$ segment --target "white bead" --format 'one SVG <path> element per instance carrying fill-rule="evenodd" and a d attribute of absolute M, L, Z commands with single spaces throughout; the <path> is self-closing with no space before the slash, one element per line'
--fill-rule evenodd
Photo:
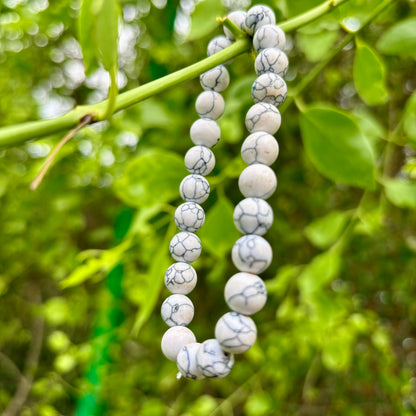
<path fill-rule="evenodd" d="M 182 326 L 176 326 L 168 329 L 163 336 L 161 342 L 161 348 L 163 353 L 168 359 L 172 361 L 176 361 L 179 352 L 185 345 L 196 342 L 196 338 L 192 331 L 186 327 Z"/>
<path fill-rule="evenodd" d="M 281 123 L 281 116 L 279 111 L 274 105 L 267 103 L 257 103 L 252 106 L 248 111 L 246 116 L 245 123 L 248 130 L 252 133 L 258 131 L 263 131 L 271 134 L 275 134 L 280 127 Z"/>
<path fill-rule="evenodd" d="M 264 102 L 272 104 L 276 106 L 280 105 L 285 100 L 287 93 L 287 87 L 285 82 L 280 76 L 276 74 L 271 72 L 267 72 L 259 76 L 254 82 L 252 86 L 251 92 L 254 102 Z"/>
<path fill-rule="evenodd" d="M 196 356 L 197 352 L 201 345 L 200 343 L 194 343 L 185 345 L 179 352 L 177 356 L 177 365 L 178 369 L 183 376 L 189 379 L 198 380 L 205 378 L 203 374 L 197 369 Z"/>
<path fill-rule="evenodd" d="M 208 147 L 212 147 L 219 142 L 221 133 L 220 128 L 216 121 L 206 118 L 202 118 L 195 121 L 192 125 L 190 129 L 190 137 L 194 144 L 198 145 L 202 145 Z"/>
<path fill-rule="evenodd" d="M 265 284 L 261 278 L 256 275 L 249 273 L 241 272 L 232 276 L 228 281 L 225 287 L 224 294 L 227 305 L 234 311 L 246 315 L 250 315 L 255 313 L 262 309 L 266 302 L 267 298 L 267 290 Z"/>
<path fill-rule="evenodd" d="M 205 214 L 203 208 L 199 205 L 193 202 L 185 202 L 178 207 L 175 212 L 174 219 L 176 224 L 179 229 L 183 231 L 194 232 L 200 229 L 204 223 L 205 219 Z"/>
<path fill-rule="evenodd" d="M 257 235 L 245 235 L 236 241 L 232 249 L 232 260 L 237 269 L 242 272 L 246 272 L 256 274 L 263 272 L 271 263 L 273 255 L 271 246 L 264 238 Z"/>
<path fill-rule="evenodd" d="M 274 163 L 278 156 L 279 152 L 279 147 L 278 143 L 274 137 L 268 133 L 259 131 L 248 136 L 242 144 L 241 153 L 244 162 L 250 165 L 254 163 L 259 163 L 264 164 L 269 166 Z"/>
<path fill-rule="evenodd" d="M 243 31 L 244 31 L 245 27 L 245 21 L 247 14 L 245 11 L 237 10 L 228 14 L 227 17 L 239 28 Z M 235 37 L 234 35 L 228 28 L 224 26 L 225 27 L 223 27 L 225 35 L 230 39 L 235 41 Z"/>
<path fill-rule="evenodd" d="M 271 72 L 283 77 L 287 72 L 289 64 L 288 59 L 285 53 L 279 49 L 275 48 L 268 48 L 263 50 L 262 50 L 256 58 L 254 66 L 257 74 L 261 75 L 267 72 Z"/>
<path fill-rule="evenodd" d="M 286 44 L 286 40 L 284 32 L 281 28 L 274 24 L 267 24 L 258 29 L 254 35 L 253 40 L 253 45 L 254 49 L 258 52 L 267 48 L 276 48 L 284 50 Z"/>
<path fill-rule="evenodd" d="M 224 65 L 220 65 L 204 73 L 200 77 L 200 81 L 201 85 L 204 90 L 213 90 L 217 92 L 220 92 L 224 90 L 228 87 L 230 80 L 229 73 Z"/>
<path fill-rule="evenodd" d="M 161 315 L 166 324 L 172 327 L 175 326 L 185 326 L 189 324 L 192 320 L 194 315 L 194 306 L 191 300 L 187 296 L 180 294 L 174 294 L 165 299 L 161 307 Z"/>
<path fill-rule="evenodd" d="M 198 95 L 195 105 L 196 110 L 198 114 L 201 118 L 208 118 L 214 120 L 218 119 L 224 112 L 225 107 L 225 103 L 222 95 L 215 91 L 205 91 Z"/>
<path fill-rule="evenodd" d="M 199 204 L 203 202 L 208 198 L 210 191 L 210 187 L 208 182 L 203 176 L 199 175 L 192 174 L 185 177 L 182 181 L 180 185 L 180 194 L 183 200 L 190 202 L 195 202 Z"/>
<path fill-rule="evenodd" d="M 220 35 L 213 38 L 209 43 L 207 49 L 207 56 L 211 56 L 220 51 L 232 45 L 232 41 L 228 38 L 224 36 Z"/>
<path fill-rule="evenodd" d="M 234 210 L 233 219 L 234 219 L 234 223 L 237 229 L 244 234 L 249 234 L 264 235 L 269 229 L 273 222 L 273 213 L 272 209 L 268 203 L 262 199 L 258 198 L 246 198 L 238 203 Z"/>
<path fill-rule="evenodd" d="M 209 174 L 215 166 L 215 157 L 213 153 L 210 149 L 205 146 L 194 146 L 188 150 L 184 158 L 185 166 L 188 171 L 193 174 L 198 174 L 204 176 Z"/>
<path fill-rule="evenodd" d="M 243 353 L 249 349 L 255 343 L 257 335 L 257 330 L 254 321 L 249 317 L 240 314 L 236 312 L 229 312 L 222 316 L 217 323 L 215 329 L 215 336 L 223 349 L 232 354 L 236 354 Z"/>
<path fill-rule="evenodd" d="M 208 339 L 202 343 L 196 354 L 197 366 L 198 371 L 206 377 L 213 378 L 222 378 L 229 374 L 234 363 L 234 356 L 224 351 L 216 339 Z"/>
<path fill-rule="evenodd" d="M 268 24 L 272 24 L 274 25 L 276 21 L 274 13 L 272 9 L 267 6 L 263 5 L 256 5 L 248 10 L 245 22 L 245 29 L 248 34 L 252 35 L 263 26 Z"/>
<path fill-rule="evenodd" d="M 183 262 L 190 263 L 196 260 L 200 255 L 202 248 L 200 239 L 194 234 L 189 232 L 180 232 L 173 237 L 170 242 L 169 249 L 172 257 L 177 261 Z"/>
<path fill-rule="evenodd" d="M 178 262 L 171 265 L 167 270 L 165 274 L 165 285 L 170 292 L 176 294 L 187 294 L 191 292 L 195 287 L 197 283 L 197 274 L 194 268 L 189 264 L 182 262 Z"/>
<path fill-rule="evenodd" d="M 269 198 L 274 192 L 277 186 L 277 179 L 273 170 L 268 166 L 260 164 L 253 164 L 244 169 L 240 175 L 238 183 L 241 193 L 246 197 L 255 197 L 265 199 Z"/>

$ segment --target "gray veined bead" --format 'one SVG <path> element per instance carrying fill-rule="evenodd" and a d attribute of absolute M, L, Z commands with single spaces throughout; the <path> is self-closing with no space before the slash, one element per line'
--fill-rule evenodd
<path fill-rule="evenodd" d="M 210 149 L 205 146 L 194 146 L 188 150 L 185 156 L 184 160 L 186 169 L 191 173 L 200 175 L 204 176 L 208 175 L 212 171 L 215 166 L 215 157 L 213 153 Z"/>
<path fill-rule="evenodd" d="M 196 342 L 196 338 L 192 331 L 186 327 L 182 326 L 175 326 L 168 329 L 163 336 L 161 342 L 161 348 L 163 353 L 169 360 L 173 361 L 177 361 L 177 356 L 179 352 L 185 345 Z"/>
<path fill-rule="evenodd" d="M 224 351 L 221 347 L 220 343 L 215 339 L 208 339 L 202 343 L 196 354 L 197 370 L 206 377 L 211 378 L 222 378 L 229 374 L 234 363 L 234 356 Z"/>
<path fill-rule="evenodd" d="M 204 90 L 212 90 L 218 92 L 225 90 L 228 86 L 230 81 L 229 73 L 224 65 L 219 65 L 204 73 L 200 77 L 200 81 L 201 85 Z"/>
<path fill-rule="evenodd" d="M 209 148 L 215 146 L 218 142 L 220 140 L 221 132 L 220 128 L 216 121 L 206 118 L 200 118 L 193 123 L 190 129 L 190 137 L 194 144 L 209 147 Z"/>
<path fill-rule="evenodd" d="M 247 14 L 245 22 L 245 28 L 247 33 L 251 35 L 259 30 L 262 26 L 270 24 L 275 24 L 276 22 L 275 15 L 272 9 L 267 6 L 263 5 L 255 5 L 247 11 Z"/>
<path fill-rule="evenodd" d="M 286 40 L 284 32 L 281 28 L 274 24 L 269 24 L 263 26 L 256 31 L 253 38 L 253 45 L 254 49 L 258 52 L 267 48 L 277 48 L 283 51 L 286 45 Z"/>
<path fill-rule="evenodd" d="M 178 369 L 183 376 L 189 379 L 198 380 L 205 378 L 205 376 L 197 369 L 196 356 L 197 352 L 202 344 L 198 343 L 191 343 L 184 346 L 179 352 L 177 356 L 177 365 Z"/>
<path fill-rule="evenodd" d="M 246 128 L 252 133 L 257 131 L 261 131 L 266 132 L 272 135 L 277 132 L 280 127 L 281 123 L 281 116 L 279 110 L 273 105 L 269 103 L 255 103 L 248 111 L 245 120 Z"/>
<path fill-rule="evenodd" d="M 195 287 L 197 283 L 197 274 L 194 268 L 189 264 L 182 262 L 178 262 L 171 265 L 167 270 L 164 277 L 165 285 L 170 292 L 174 294 L 183 294 L 185 295 L 191 292 Z"/>
<path fill-rule="evenodd" d="M 241 272 L 234 275 L 228 280 L 224 290 L 224 295 L 227 305 L 234 311 L 246 315 L 250 315 L 255 313 L 262 309 L 266 302 L 267 298 L 267 290 L 264 282 L 261 278 L 254 274 L 243 272 Z"/>
<path fill-rule="evenodd" d="M 278 106 L 283 103 L 286 97 L 287 93 L 287 87 L 285 82 L 280 76 L 276 74 L 271 72 L 267 72 L 259 76 L 254 82 L 252 86 L 251 92 L 253 99 L 256 103 L 259 102 L 263 102 L 272 104 Z"/>
<path fill-rule="evenodd" d="M 228 38 L 224 36 L 220 35 L 213 38 L 209 43 L 207 49 L 207 55 L 210 56 L 232 45 L 232 41 Z"/>
<path fill-rule="evenodd" d="M 232 249 L 232 260 L 237 269 L 242 272 L 258 274 L 267 269 L 271 262 L 273 255 L 271 246 L 264 238 L 257 235 L 245 235 L 236 241 Z"/>
<path fill-rule="evenodd" d="M 214 91 L 205 91 L 198 95 L 195 105 L 196 110 L 200 118 L 206 118 L 214 120 L 218 119 L 223 113 L 225 108 L 224 98 L 218 92 Z"/>
<path fill-rule="evenodd" d="M 279 147 L 278 143 L 274 137 L 270 134 L 265 132 L 258 131 L 248 136 L 242 144 L 241 153 L 243 160 L 249 165 L 255 163 L 259 163 L 264 164 L 269 166 L 274 163 L 278 156 L 279 152 Z"/>
<path fill-rule="evenodd" d="M 283 77 L 287 72 L 289 64 L 288 59 L 285 53 L 279 49 L 275 48 L 268 48 L 260 51 L 256 58 L 254 66 L 255 70 L 258 75 L 261 75 L 268 72 L 271 72 Z"/>
<path fill-rule="evenodd" d="M 199 204 L 203 202 L 208 198 L 210 191 L 210 187 L 208 181 L 201 175 L 192 174 L 185 177 L 182 181 L 180 185 L 180 194 L 183 199 L 188 202 L 195 202 Z"/>
<path fill-rule="evenodd" d="M 175 326 L 186 326 L 192 321 L 194 314 L 194 306 L 191 300 L 187 296 L 180 294 L 174 294 L 165 299 L 161 307 L 161 315 L 166 324 L 172 327 Z"/>
<path fill-rule="evenodd" d="M 192 202 L 185 202 L 178 207 L 175 212 L 174 220 L 178 228 L 182 231 L 195 232 L 201 228 L 204 223 L 205 219 L 205 215 L 204 211 L 202 207 L 196 203 Z"/>
<path fill-rule="evenodd" d="M 236 227 L 242 234 L 247 234 L 264 235 L 269 229 L 273 222 L 273 212 L 271 207 L 265 200 L 258 198 L 246 198 L 238 203 L 234 210 L 233 219 Z"/>
<path fill-rule="evenodd" d="M 273 170 L 268 166 L 260 164 L 252 164 L 243 170 L 239 177 L 238 184 L 241 193 L 246 197 L 253 197 L 265 199 L 269 198 L 274 192 L 277 186 L 277 178 Z"/>
<path fill-rule="evenodd" d="M 222 348 L 224 350 L 232 354 L 237 354 L 246 352 L 256 341 L 257 333 L 256 325 L 250 317 L 234 312 L 229 312 L 222 316 L 217 323 L 215 329 L 215 336 Z"/>
<path fill-rule="evenodd" d="M 169 249 L 172 257 L 177 261 L 181 262 L 190 263 L 196 260 L 200 255 L 202 248 L 200 239 L 194 234 L 190 232 L 180 232 L 173 237 L 170 242 Z"/>
<path fill-rule="evenodd" d="M 245 11 L 240 10 L 236 10 L 228 14 L 227 17 L 239 28 L 243 31 L 245 30 L 245 21 L 247 14 Z M 234 35 L 228 28 L 224 26 L 225 27 L 223 27 L 225 35 L 230 39 L 235 41 L 235 37 Z"/>

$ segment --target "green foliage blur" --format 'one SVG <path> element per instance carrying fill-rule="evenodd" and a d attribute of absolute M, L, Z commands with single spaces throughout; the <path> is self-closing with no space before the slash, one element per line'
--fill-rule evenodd
<path fill-rule="evenodd" d="M 160 304 L 168 294 L 162 279 L 171 261 L 167 245 L 176 230 L 172 215 L 180 202 L 178 185 L 186 173 L 181 160 L 191 144 L 188 130 L 197 116 L 193 105 L 201 89 L 198 79 L 186 82 L 115 115 L 112 119 L 83 129 L 63 148 L 39 189 L 32 193 L 28 187 L 62 134 L 0 151 L 0 410 L 5 415 L 135 415 L 148 416 L 265 415 L 409 416 L 416 413 L 416 87 L 416 8 L 414 0 L 397 0 L 342 48 L 337 47 L 348 34 L 355 32 L 381 1 L 377 0 L 351 0 L 330 13 L 287 35 L 289 103 L 282 107 L 282 126 L 276 135 L 281 151 L 274 168 L 280 184 L 270 200 L 276 219 L 266 237 L 274 249 L 274 262 L 262 275 L 268 286 L 268 304 L 253 317 L 258 327 L 258 340 L 252 349 L 237 358 L 232 372 L 225 379 L 197 381 L 176 380 L 176 366 L 161 354 L 160 341 L 166 327 L 159 315 Z M 78 31 L 79 0 L 3 0 L 0 5 L 0 125 L 4 126 L 61 115 L 74 106 L 106 99 L 110 77 L 98 63 L 98 52 L 89 50 L 89 75 L 85 76 Z M 191 327 L 199 341 L 213 337 L 215 322 L 227 309 L 223 296 L 224 283 L 236 270 L 230 259 L 230 249 L 239 235 L 232 222 L 233 208 L 242 197 L 236 184 L 244 164 L 238 150 L 246 134 L 243 117 L 252 103 L 250 88 L 254 78 L 254 53 L 238 57 L 229 67 L 232 82 L 224 94 L 227 112 L 221 117 L 222 141 L 214 148 L 217 164 L 209 178 L 212 192 L 204 206 L 208 219 L 199 233 L 204 252 L 194 264 L 198 274 L 198 286 L 190 295 L 197 309 Z M 205 0 L 193 11 L 194 1 L 120 0 L 122 19 L 119 24 L 118 83 L 121 92 L 156 79 L 205 58 L 208 40 L 223 32 L 216 19 L 228 13 L 219 0 Z M 319 0 L 265 0 L 281 22 L 320 4 Z M 301 92 L 298 85 L 321 64 L 315 78 Z M 94 41 L 84 36 L 83 53 Z"/>

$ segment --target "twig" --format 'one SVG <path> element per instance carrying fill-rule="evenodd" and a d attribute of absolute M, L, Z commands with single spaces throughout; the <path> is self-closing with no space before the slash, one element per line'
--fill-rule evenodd
<path fill-rule="evenodd" d="M 70 139 L 74 137 L 74 135 L 84 127 L 91 123 L 94 117 L 90 114 L 87 114 L 76 127 L 72 130 L 60 141 L 47 158 L 44 164 L 38 174 L 32 182 L 29 188 L 33 191 L 36 190 L 42 181 L 50 167 L 55 157 L 61 149 Z"/>

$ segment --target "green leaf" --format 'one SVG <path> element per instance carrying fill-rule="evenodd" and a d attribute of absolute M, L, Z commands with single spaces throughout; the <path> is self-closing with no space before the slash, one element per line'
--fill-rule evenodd
<path fill-rule="evenodd" d="M 312 222 L 304 230 L 304 232 L 309 241 L 317 247 L 323 249 L 327 248 L 335 242 L 341 234 L 351 215 L 351 212 L 345 211 L 332 211 L 327 215 Z"/>
<path fill-rule="evenodd" d="M 117 195 L 127 204 L 133 206 L 150 206 L 155 204 L 168 202 L 179 197 L 179 186 L 183 178 L 188 174 L 184 167 L 182 158 L 178 154 L 168 151 L 155 149 L 142 154 L 128 164 L 125 170 L 123 177 L 116 182 L 115 186 Z"/>
<path fill-rule="evenodd" d="M 95 37 L 95 17 L 92 12 L 92 6 L 95 0 L 82 0 L 81 2 L 79 18 L 78 19 L 78 35 L 79 41 L 82 51 L 85 67 L 86 73 L 90 72 L 91 68 L 98 64 L 97 53 L 97 48 L 94 41 Z"/>
<path fill-rule="evenodd" d="M 390 28 L 382 35 L 377 43 L 377 48 L 383 53 L 389 55 L 409 56 L 416 59 L 416 16 L 397 23 Z"/>
<path fill-rule="evenodd" d="M 401 179 L 388 179 L 383 181 L 384 188 L 385 190 L 386 196 L 391 203 L 401 208 L 407 208 L 416 209 L 416 183 Z"/>
<path fill-rule="evenodd" d="M 199 39 L 209 34 L 218 26 L 217 17 L 221 17 L 223 9 L 223 5 L 221 0 L 201 0 L 196 6 L 194 11 L 191 16 L 191 29 L 187 37 L 188 41 Z"/>
<path fill-rule="evenodd" d="M 363 135 L 354 119 L 345 113 L 328 107 L 315 107 L 306 110 L 300 117 L 300 127 L 306 153 L 320 173 L 334 181 L 367 189 L 375 189 L 375 157 L 367 140 Z"/>
<path fill-rule="evenodd" d="M 408 137 L 412 140 L 416 141 L 416 92 L 414 92 L 407 101 L 406 104 L 402 120 L 403 126 L 404 131 Z"/>
<path fill-rule="evenodd" d="M 353 77 L 357 91 L 363 101 L 370 105 L 377 105 L 384 104 L 388 99 L 388 94 L 385 81 L 385 68 L 383 62 L 374 50 L 356 37 L 357 48 L 355 54 L 353 69 Z"/>
<path fill-rule="evenodd" d="M 311 62 L 316 62 L 322 59 L 332 47 L 338 35 L 338 31 L 327 30 L 316 33 L 298 33 L 297 40 L 298 45 L 307 58 Z"/>

